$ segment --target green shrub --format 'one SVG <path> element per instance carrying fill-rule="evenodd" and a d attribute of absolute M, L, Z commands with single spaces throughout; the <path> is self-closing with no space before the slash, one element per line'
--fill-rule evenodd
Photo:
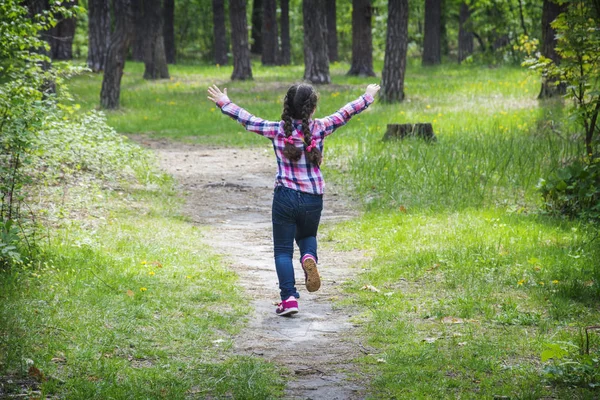
<path fill-rule="evenodd" d="M 588 162 L 584 161 L 575 161 L 551 174 L 547 179 L 541 179 L 538 186 L 545 200 L 546 207 L 550 212 L 564 214 L 575 217 L 579 216 L 594 219 L 600 219 L 600 158 L 596 158 Z"/>

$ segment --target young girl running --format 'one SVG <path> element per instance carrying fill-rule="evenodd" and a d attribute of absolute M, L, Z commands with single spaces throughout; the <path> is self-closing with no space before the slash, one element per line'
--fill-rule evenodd
<path fill-rule="evenodd" d="M 301 264 L 304 271 L 306 288 L 310 292 L 318 291 L 321 284 L 317 266 L 317 242 L 316 237 L 323 205 L 324 182 L 320 168 L 322 157 L 324 139 L 345 123 L 354 115 L 364 110 L 374 101 L 374 97 L 381 87 L 375 84 L 368 85 L 365 93 L 330 116 L 319 119 L 312 119 L 317 106 L 318 96 L 313 87 L 307 84 L 297 84 L 290 87 L 284 100 L 281 121 L 267 121 L 254 116 L 230 101 L 227 95 L 227 88 L 223 92 L 215 85 L 208 88 L 208 99 L 215 102 L 224 114 L 239 122 L 248 130 L 269 138 L 272 141 L 278 164 L 272 207 L 272 218 L 275 264 L 279 282 L 281 301 L 276 310 L 277 314 L 283 316 L 297 313 L 299 294 L 296 289 L 293 262 L 294 240 L 299 247 Z"/>

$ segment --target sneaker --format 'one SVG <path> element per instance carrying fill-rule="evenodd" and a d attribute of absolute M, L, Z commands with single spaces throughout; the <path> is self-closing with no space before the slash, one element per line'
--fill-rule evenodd
<path fill-rule="evenodd" d="M 311 257 L 305 257 L 302 262 L 302 267 L 304 271 L 305 275 L 305 281 L 306 287 L 309 292 L 313 292 L 317 291 L 320 287 L 321 283 L 319 273 L 317 269 L 317 265 L 315 259 Z"/>
<path fill-rule="evenodd" d="M 299 309 L 297 300 L 294 296 L 290 296 L 287 300 L 284 300 L 278 304 L 278 306 L 276 310 L 276 314 L 281 316 L 292 315 L 298 313 Z"/>

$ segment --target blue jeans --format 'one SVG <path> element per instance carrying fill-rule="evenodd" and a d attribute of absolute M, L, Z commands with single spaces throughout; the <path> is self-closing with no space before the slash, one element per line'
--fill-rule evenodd
<path fill-rule="evenodd" d="M 300 249 L 300 257 L 310 253 L 317 261 L 317 242 L 316 238 L 323 206 L 323 200 L 322 195 L 315 195 L 301 192 L 284 187 L 280 186 L 275 188 L 272 207 L 272 217 L 275 264 L 279 282 L 281 299 L 284 300 L 292 296 L 299 298 L 299 294 L 296 289 L 293 262 L 294 240 Z"/>

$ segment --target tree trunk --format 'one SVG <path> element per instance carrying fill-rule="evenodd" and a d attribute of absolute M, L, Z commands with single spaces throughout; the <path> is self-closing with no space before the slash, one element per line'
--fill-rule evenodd
<path fill-rule="evenodd" d="M 541 52 L 543 56 L 550 59 L 556 64 L 560 64 L 560 56 L 556 51 L 555 47 L 557 42 L 555 35 L 555 31 L 552 27 L 551 24 L 560 14 L 566 10 L 567 5 L 559 5 L 551 0 L 544 0 L 542 14 L 542 29 Z M 543 78 L 538 99 L 549 98 L 566 94 L 566 84 L 556 84 L 556 80 L 552 79 Z"/>
<path fill-rule="evenodd" d="M 335 62 L 339 60 L 338 51 L 337 25 L 336 16 L 336 0 L 326 0 L 326 18 L 328 34 L 328 54 L 330 62 Z"/>
<path fill-rule="evenodd" d="M 142 10 L 141 5 L 144 0 L 130 0 L 133 13 L 134 29 L 132 34 L 133 34 L 131 41 L 131 58 L 135 61 L 143 62 L 145 53 L 145 26 L 146 22 Z"/>
<path fill-rule="evenodd" d="M 289 0 L 280 0 L 281 15 L 280 19 L 281 25 L 281 52 L 280 65 L 287 65 L 291 64 L 291 45 L 290 34 L 289 11 Z"/>
<path fill-rule="evenodd" d="M 163 34 L 166 60 L 168 64 L 176 64 L 176 56 L 175 35 L 174 22 L 175 0 L 164 0 L 164 14 L 163 12 L 164 23 Z"/>
<path fill-rule="evenodd" d="M 376 76 L 373 69 L 372 50 L 372 13 L 371 0 L 353 0 L 352 8 L 352 63 L 347 75 L 370 76 Z"/>
<path fill-rule="evenodd" d="M 58 16 L 59 20 L 55 27 L 50 30 L 51 38 L 50 36 L 51 53 L 50 55 L 53 60 L 72 60 L 72 47 L 76 26 L 76 18 L 62 18 Z M 71 1 L 67 1 L 62 4 L 65 8 L 71 8 L 77 4 L 77 0 L 73 0 Z"/>
<path fill-rule="evenodd" d="M 425 0 L 425 12 L 424 35 L 423 45 L 422 64 L 425 65 L 436 65 L 441 63 L 441 0 Z"/>
<path fill-rule="evenodd" d="M 252 28 L 251 35 L 253 43 L 252 43 L 250 51 L 254 54 L 262 54 L 262 30 L 263 22 L 262 24 L 263 12 L 263 0 L 254 0 L 251 18 Z"/>
<path fill-rule="evenodd" d="M 329 61 L 328 57 L 326 16 L 324 4 L 323 0 L 303 0 L 303 16 L 304 38 L 304 61 L 305 65 L 304 80 L 317 84 L 326 84 L 330 83 Z"/>
<path fill-rule="evenodd" d="M 214 60 L 217 65 L 226 65 L 228 62 L 228 51 L 226 34 L 225 15 L 225 4 L 224 0 L 212 0 L 213 8 L 213 24 L 214 46 Z"/>
<path fill-rule="evenodd" d="M 104 73 L 100 98 L 101 107 L 108 109 L 115 109 L 119 108 L 120 100 L 120 85 L 126 57 L 133 31 L 133 22 L 131 4 L 131 0 L 114 0 L 115 29 L 112 33 L 104 67 Z"/>
<path fill-rule="evenodd" d="M 49 4 L 48 0 L 25 0 L 24 3 L 27 7 L 29 16 L 32 18 L 37 15 L 42 15 L 49 10 Z M 54 80 L 46 79 L 40 89 L 45 96 L 56 93 L 56 84 Z M 50 44 L 51 38 L 51 31 L 40 31 L 40 38 Z M 32 50 L 51 59 L 51 53 L 44 47 L 39 48 Z M 41 68 L 45 71 L 51 70 L 52 65 L 51 61 L 45 61 L 40 63 Z"/>
<path fill-rule="evenodd" d="M 139 34 L 143 40 L 143 59 L 145 66 L 143 78 L 148 80 L 165 79 L 169 78 L 168 67 L 166 57 L 163 33 L 164 26 L 162 0 L 133 0 L 133 9 L 134 15 L 137 15 L 139 24 L 136 27 L 136 41 L 140 38 Z"/>
<path fill-rule="evenodd" d="M 276 0 L 263 0 L 263 22 L 261 31 L 262 39 L 262 65 L 278 65 L 279 45 L 277 19 L 277 7 Z"/>
<path fill-rule="evenodd" d="M 233 80 L 241 80 L 252 79 L 252 73 L 248 38 L 246 8 L 246 0 L 230 0 L 229 8 L 231 29 L 231 36 L 234 68 L 231 78 Z"/>
<path fill-rule="evenodd" d="M 471 25 L 470 16 L 471 12 L 468 4 L 463 1 L 460 6 L 459 21 L 458 50 L 458 62 L 460 63 L 463 61 L 473 53 L 473 41 L 474 37 L 471 29 Z"/>
<path fill-rule="evenodd" d="M 88 40 L 89 38 L 87 65 L 93 72 L 98 72 L 103 70 L 107 52 L 110 41 L 110 28 L 111 24 L 110 9 L 110 5 L 109 0 L 88 0 Z"/>
<path fill-rule="evenodd" d="M 382 85 L 380 97 L 384 102 L 401 102 L 404 98 L 404 81 L 406 65 L 406 58 L 408 42 L 408 19 L 409 11 L 408 0 L 388 0 L 388 22 L 384 66 L 382 74 Z"/>

